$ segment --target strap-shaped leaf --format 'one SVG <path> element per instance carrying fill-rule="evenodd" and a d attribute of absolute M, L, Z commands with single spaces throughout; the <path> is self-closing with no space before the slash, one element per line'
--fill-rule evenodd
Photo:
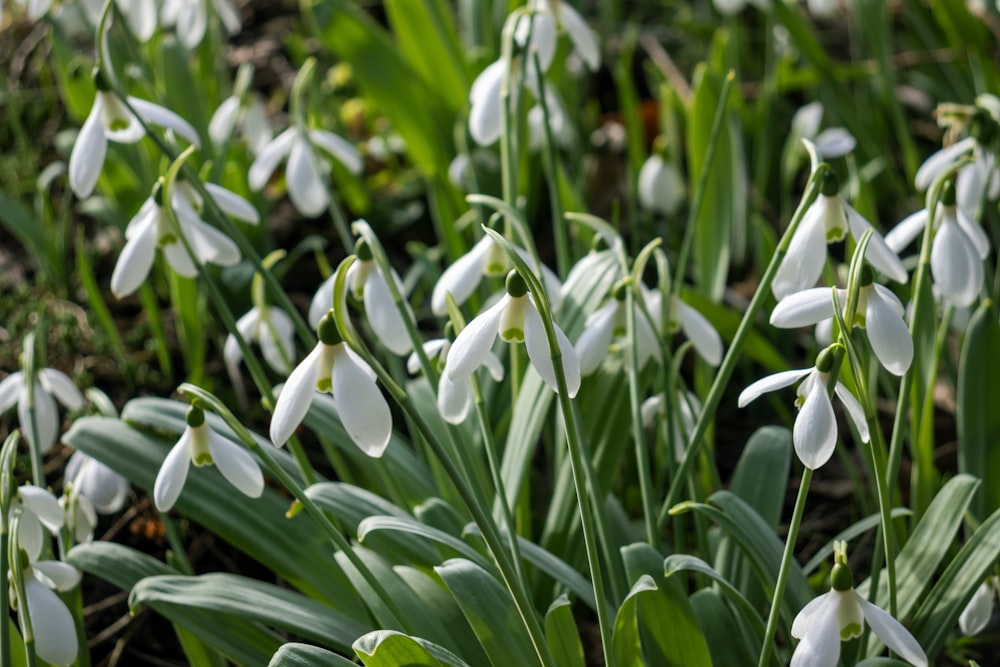
<path fill-rule="evenodd" d="M 367 667 L 465 667 L 469 667 L 468 663 L 441 647 L 421 638 L 413 637 L 391 630 L 378 630 L 370 633 L 358 639 L 354 645 L 355 652 Z"/>
<path fill-rule="evenodd" d="M 584 651 L 568 597 L 562 594 L 552 604 L 546 614 L 544 624 L 546 636 L 556 663 L 562 667 L 585 667 Z"/>
<path fill-rule="evenodd" d="M 306 644 L 296 643 L 288 643 L 281 646 L 275 653 L 268 664 L 268 667 L 356 667 L 355 663 L 339 655 L 322 648 Z"/>

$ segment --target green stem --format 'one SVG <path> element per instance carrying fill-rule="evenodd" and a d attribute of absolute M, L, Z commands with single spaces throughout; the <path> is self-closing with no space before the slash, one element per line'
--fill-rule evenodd
<path fill-rule="evenodd" d="M 652 486 L 649 455 L 645 440 L 645 431 L 641 414 L 641 399 L 639 393 L 639 374 L 641 370 L 639 366 L 636 302 L 634 286 L 629 286 L 626 291 L 625 305 L 626 313 L 626 327 L 629 350 L 627 374 L 632 421 L 633 443 L 642 501 L 644 523 L 647 541 L 653 548 L 659 549 L 659 532 L 656 522 L 656 509 L 652 495 Z"/>
<path fill-rule="evenodd" d="M 571 262 L 566 227 L 563 215 L 563 208 L 558 178 L 559 163 L 555 143 L 550 124 L 550 116 L 546 91 L 544 83 L 540 79 L 539 84 L 540 89 L 538 101 L 543 113 L 543 130 L 545 139 L 544 143 L 543 164 L 549 184 L 549 196 L 555 245 L 557 268 L 560 278 L 565 278 L 569 271 Z M 532 55 L 536 71 L 541 71 L 537 50 Z"/>
<path fill-rule="evenodd" d="M 8 620 L 10 615 L 10 599 L 9 588 L 10 584 L 8 576 L 9 568 L 9 535 L 5 520 L 0 520 L 0 583 L 0 622 L 0 660 L 0 667 L 11 667 L 10 638 L 10 624 Z"/>

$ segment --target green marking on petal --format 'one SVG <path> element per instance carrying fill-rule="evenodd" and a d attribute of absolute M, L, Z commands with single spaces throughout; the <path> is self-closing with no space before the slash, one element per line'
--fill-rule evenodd
<path fill-rule="evenodd" d="M 506 274 L 507 268 L 505 264 L 501 263 L 488 263 L 485 269 L 485 273 L 490 276 L 498 276 Z"/>
<path fill-rule="evenodd" d="M 319 379 L 316 384 L 317 390 L 321 392 L 332 392 L 332 379 L 329 377 Z"/>
<path fill-rule="evenodd" d="M 160 246 L 165 246 L 173 244 L 178 242 L 178 237 L 171 233 L 161 235 L 158 242 Z"/>
<path fill-rule="evenodd" d="M 852 622 L 842 627 L 840 631 L 840 635 L 843 642 L 859 636 L 862 634 L 862 628 L 861 624 Z"/>
<path fill-rule="evenodd" d="M 128 120 L 119 118 L 113 118 L 109 124 L 109 129 L 116 132 L 125 130 L 129 125 Z"/>
<path fill-rule="evenodd" d="M 214 462 L 212 457 L 210 453 L 206 452 L 201 452 L 203 453 L 199 453 L 193 457 L 193 462 L 195 466 L 201 467 L 206 465 L 210 465 Z"/>
<path fill-rule="evenodd" d="M 615 327 L 612 333 L 613 337 L 621 337 L 625 336 L 627 332 L 625 327 Z"/>
<path fill-rule="evenodd" d="M 517 342 L 519 343 L 524 341 L 524 333 L 523 329 L 517 328 L 511 328 L 501 332 L 501 338 L 507 342 Z"/>

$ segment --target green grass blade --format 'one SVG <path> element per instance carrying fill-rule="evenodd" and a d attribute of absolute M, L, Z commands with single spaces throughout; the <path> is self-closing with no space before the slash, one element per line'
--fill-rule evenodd
<path fill-rule="evenodd" d="M 568 597 L 562 595 L 553 602 L 545 616 L 544 624 L 546 636 L 557 664 L 563 667 L 585 667 L 584 651 Z"/>
<path fill-rule="evenodd" d="M 298 643 L 288 643 L 281 646 L 275 653 L 268 664 L 268 667 L 356 667 L 355 663 L 348 659 L 322 648 L 310 645 Z"/>

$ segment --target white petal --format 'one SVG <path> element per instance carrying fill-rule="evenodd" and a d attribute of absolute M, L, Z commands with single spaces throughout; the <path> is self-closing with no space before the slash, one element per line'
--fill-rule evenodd
<path fill-rule="evenodd" d="M 234 96 L 231 96 L 222 102 L 213 115 L 209 123 L 208 131 L 211 139 L 215 145 L 219 146 L 226 142 L 232 134 L 240 107 L 240 99 Z"/>
<path fill-rule="evenodd" d="M 208 441 L 213 461 L 225 478 L 243 494 L 253 499 L 261 496 L 264 485 L 263 475 L 256 461 L 247 450 L 210 430 Z"/>
<path fill-rule="evenodd" d="M 544 264 L 540 264 L 541 273 L 540 278 L 547 297 L 553 310 L 558 309 L 561 303 L 562 295 L 562 284 L 556 274 Z M 538 268 L 534 259 L 528 251 L 518 246 L 514 246 L 514 249 L 521 258 L 535 272 L 536 278 L 538 275 Z"/>
<path fill-rule="evenodd" d="M 713 4 L 720 13 L 724 15 L 731 16 L 743 10 L 747 4 L 747 0 L 713 0 Z"/>
<path fill-rule="evenodd" d="M 187 250 L 180 242 L 176 242 L 160 247 L 171 269 L 178 274 L 186 278 L 195 278 L 198 274 L 197 268 Z"/>
<path fill-rule="evenodd" d="M 21 518 L 18 531 L 18 546 L 25 551 L 28 556 L 29 562 L 33 562 L 38 559 L 40 555 L 45 542 L 45 537 L 42 526 L 33 512 L 23 512 Z"/>
<path fill-rule="evenodd" d="M 566 32 L 577 51 L 587 64 L 591 71 L 595 71 L 600 67 L 601 57 L 600 49 L 594 33 L 584 20 L 568 2 L 561 2 L 557 0 L 550 0 L 558 5 L 557 10 L 559 21 Z"/>
<path fill-rule="evenodd" d="M 431 300 L 432 311 L 435 315 L 442 316 L 447 314 L 446 293 L 450 293 L 457 304 L 461 305 L 474 293 L 480 282 L 483 274 L 483 261 L 494 242 L 487 234 L 465 254 L 460 257 L 443 272 L 434 287 Z"/>
<path fill-rule="evenodd" d="M 213 263 L 220 266 L 232 266 L 239 263 L 241 256 L 240 250 L 234 241 L 225 234 L 208 224 L 196 219 L 190 219 L 182 226 L 195 254 L 202 263 Z"/>
<path fill-rule="evenodd" d="M 742 408 L 763 394 L 790 386 L 813 371 L 812 367 L 808 368 L 780 372 L 761 378 L 744 389 L 738 399 L 738 406 Z"/>
<path fill-rule="evenodd" d="M 315 217 L 322 213 L 328 203 L 327 193 L 323 183 L 321 175 L 317 173 L 318 164 L 314 164 L 316 156 L 310 155 L 311 149 L 305 140 L 300 135 L 292 144 L 286 171 L 286 179 L 289 196 L 298 211 L 303 215 L 309 217 Z"/>
<path fill-rule="evenodd" d="M 70 156 L 68 171 L 70 186 L 77 197 L 82 199 L 91 196 L 101 172 L 106 155 L 107 143 L 101 118 L 102 114 L 103 98 L 98 93 L 91 110 L 77 137 Z"/>
<path fill-rule="evenodd" d="M 794 115 L 791 123 L 792 131 L 801 136 L 806 138 L 815 137 L 819 130 L 824 110 L 821 102 L 815 101 L 802 106 Z"/>
<path fill-rule="evenodd" d="M 131 0 L 127 3 L 119 3 L 120 7 L 127 8 L 125 14 L 128 25 L 136 37 L 142 42 L 147 42 L 152 36 L 157 26 L 157 12 L 154 0 Z"/>
<path fill-rule="evenodd" d="M 396 355 L 404 355 L 412 349 L 412 342 L 408 334 L 402 315 L 394 302 L 385 279 L 380 271 L 374 270 L 369 273 L 364 290 L 364 302 L 367 318 L 374 331 L 384 345 Z"/>
<path fill-rule="evenodd" d="M 814 598 L 801 609 L 794 619 L 790 634 L 797 639 L 802 639 L 816 620 L 823 616 L 817 614 L 825 604 L 831 601 L 831 595 L 827 593 Z"/>
<path fill-rule="evenodd" d="M 245 342 L 250 343 L 253 335 L 257 328 L 260 318 L 260 310 L 256 307 L 254 307 L 238 319 L 236 323 L 236 327 L 238 332 Z M 233 334 L 229 334 L 226 338 L 223 350 L 223 357 L 227 366 L 235 368 L 239 365 L 243 358 L 242 351 L 236 338 Z"/>
<path fill-rule="evenodd" d="M 333 307 L 333 287 L 336 276 L 335 272 L 327 278 L 316 291 L 310 305 L 308 316 L 308 320 L 314 327 L 318 325 L 320 321 Z"/>
<path fill-rule="evenodd" d="M 43 575 L 39 579 L 49 587 L 62 592 L 68 591 L 74 588 L 81 582 L 81 572 L 71 565 L 63 562 L 48 560 L 50 561 L 40 561 L 32 564 L 32 570 L 35 575 Z"/>
<path fill-rule="evenodd" d="M 134 143 L 145 137 L 145 130 L 139 120 L 112 92 L 98 92 L 98 96 L 102 99 L 101 120 L 105 137 L 110 140 L 121 143 Z M 130 103 L 133 98 L 128 98 Z"/>
<path fill-rule="evenodd" d="M 928 217 L 928 210 L 922 209 L 905 218 L 894 227 L 885 237 L 885 242 L 892 251 L 899 253 L 909 245 L 920 233 L 924 228 L 927 223 Z"/>
<path fill-rule="evenodd" d="M 463 422 L 468 414 L 472 399 L 471 392 L 471 380 L 467 378 L 456 382 L 449 379 L 447 374 L 442 374 L 438 384 L 437 406 L 442 417 L 448 422 L 454 424 L 459 424 Z"/>
<path fill-rule="evenodd" d="M 129 239 L 123 248 L 115 267 L 111 279 L 111 289 L 114 295 L 119 298 L 132 294 L 142 285 L 149 273 L 154 260 L 157 243 L 155 217 L 147 217 L 144 226 L 136 231 L 133 237 Z"/>
<path fill-rule="evenodd" d="M 965 165 L 958 170 L 955 179 L 955 190 L 956 202 L 959 208 L 972 212 L 976 212 L 980 210 L 987 187 L 989 177 L 985 160 L 978 159 L 973 162 Z"/>
<path fill-rule="evenodd" d="M 447 359 L 445 371 L 454 382 L 467 377 L 479 367 L 490 350 L 497 335 L 497 329 L 500 318 L 510 299 L 509 295 L 505 295 L 495 305 L 472 320 L 457 336 L 453 343 Z"/>
<path fill-rule="evenodd" d="M 340 344 L 335 352 L 332 380 L 334 401 L 341 421 L 348 434 L 357 446 L 366 454 L 374 458 L 381 457 L 391 437 L 392 427 L 391 413 L 384 397 L 378 387 L 371 379 L 365 370 L 358 365 L 353 358 L 346 353 L 345 344 Z"/>
<path fill-rule="evenodd" d="M 258 338 L 262 355 L 272 369 L 280 373 L 287 373 L 291 371 L 291 361 L 294 357 L 294 325 L 288 315 L 280 309 L 271 306 L 268 310 L 268 320 L 260 323 L 258 331 Z"/>
<path fill-rule="evenodd" d="M 83 395 L 69 377 L 64 373 L 55 369 L 46 368 L 39 370 L 38 375 L 43 387 L 66 407 L 71 410 L 81 409 L 85 403 Z"/>
<path fill-rule="evenodd" d="M 24 377 L 22 372 L 18 371 L 8 375 L 0 384 L 0 413 L 5 412 L 15 405 L 24 390 Z"/>
<path fill-rule="evenodd" d="M 835 394 L 840 400 L 846 411 L 848 416 L 858 432 L 863 442 L 869 442 L 870 435 L 864 410 L 857 398 L 841 383 L 837 382 L 835 388 Z"/>
<path fill-rule="evenodd" d="M 98 522 L 98 516 L 90 500 L 85 495 L 78 495 L 76 498 L 75 513 L 72 519 L 72 529 L 73 535 L 78 543 L 85 543 L 93 540 L 93 534 Z M 69 523 L 69 517 L 66 522 Z"/>
<path fill-rule="evenodd" d="M 35 637 L 35 649 L 39 658 L 54 665 L 67 666 L 76 661 L 78 645 L 74 621 L 67 607 L 55 593 L 32 577 L 27 577 L 25 581 L 26 602 Z"/>
<path fill-rule="evenodd" d="M 612 340 L 615 316 L 622 305 L 615 299 L 611 299 L 588 319 L 583 332 L 577 342 L 576 349 L 582 375 L 589 375 L 596 371 L 606 357 Z"/>
<path fill-rule="evenodd" d="M 257 224 L 259 221 L 259 215 L 257 211 L 250 202 L 238 195 L 220 186 L 210 183 L 206 183 L 203 185 L 221 210 L 233 217 L 252 224 Z"/>
<path fill-rule="evenodd" d="M 898 297 L 888 288 L 875 282 L 873 286 L 878 295 L 900 318 L 904 318 L 905 314 L 905 307 Z M 846 298 L 842 301 L 846 303 Z"/>
<path fill-rule="evenodd" d="M 42 453 L 48 452 L 55 444 L 60 424 L 58 409 L 54 400 L 42 387 L 40 383 L 36 381 L 34 388 L 34 420 L 28 406 L 27 395 L 18 404 L 18 415 L 21 429 L 29 443 L 36 445 L 35 433 L 37 428 L 37 446 Z"/>
<path fill-rule="evenodd" d="M 814 470 L 825 464 L 833 454 L 837 439 L 837 427 L 835 415 L 827 393 L 825 382 L 815 381 L 812 385 L 793 426 L 793 441 L 796 452 L 804 466 Z"/>
<path fill-rule="evenodd" d="M 487 370 L 492 378 L 497 382 L 502 381 L 505 373 L 504 367 L 500 359 L 496 354 L 490 352 L 483 358 L 483 365 Z"/>
<path fill-rule="evenodd" d="M 213 6 L 228 35 L 236 35 L 241 29 L 242 25 L 240 16 L 237 10 L 229 0 L 214 0 Z"/>
<path fill-rule="evenodd" d="M 973 137 L 968 137 L 948 147 L 941 149 L 930 156 L 917 171 L 914 182 L 916 188 L 920 191 L 926 191 L 935 179 L 941 173 L 950 165 L 956 161 L 965 153 L 972 150 L 975 146 L 976 142 Z"/>
<path fill-rule="evenodd" d="M 130 487 L 127 479 L 96 459 L 89 459 L 83 468 L 79 477 L 74 478 L 74 483 L 81 496 L 85 496 L 92 504 L 95 510 L 103 514 L 109 514 L 121 510 L 124 505 Z"/>
<path fill-rule="evenodd" d="M 826 257 L 826 232 L 822 215 L 824 210 L 814 203 L 805 214 L 789 245 L 789 249 L 776 274 L 772 286 L 772 292 L 779 300 L 791 293 L 812 287 L 821 274 Z"/>
<path fill-rule="evenodd" d="M 501 133 L 501 112 L 502 104 L 500 93 L 505 71 L 505 62 L 501 59 L 491 64 L 477 77 L 472 86 L 470 94 L 471 107 L 469 114 L 469 132 L 477 144 L 485 146 L 494 143 L 499 137 Z"/>
<path fill-rule="evenodd" d="M 532 303 L 524 310 L 524 342 L 530 362 L 542 378 L 554 391 L 558 391 L 558 383 L 549 345 L 540 316 Z M 576 352 L 557 324 L 555 330 L 567 386 L 567 391 L 570 398 L 575 396 L 580 386 L 580 367 Z"/>
<path fill-rule="evenodd" d="M 637 184 L 637 194 L 642 207 L 668 215 L 675 213 L 684 202 L 685 192 L 685 187 L 683 179 L 677 169 L 673 164 L 664 161 L 660 155 L 652 155 L 643 165 L 639 173 Z"/>
<path fill-rule="evenodd" d="M 427 340 L 422 346 L 424 353 L 432 363 L 433 366 L 434 361 L 446 345 L 450 348 L 450 341 L 443 338 Z M 419 373 L 421 369 L 420 361 L 416 353 L 412 352 L 407 359 L 407 372 L 412 375 Z"/>
<path fill-rule="evenodd" d="M 195 48 L 202 40 L 206 32 L 207 26 L 207 13 L 203 2 L 199 0 L 198 2 L 188 3 L 185 10 L 178 15 L 175 31 L 179 39 L 186 48 L 190 50 Z"/>
<path fill-rule="evenodd" d="M 294 127 L 286 130 L 275 138 L 259 153 L 250 167 L 248 174 L 248 185 L 253 190 L 260 190 L 265 186 L 278 164 L 289 152 L 298 134 L 298 130 Z"/>
<path fill-rule="evenodd" d="M 779 328 L 795 328 L 812 325 L 834 316 L 833 302 L 830 287 L 819 287 L 800 291 L 787 295 L 777 304 L 770 317 L 770 324 Z"/>
<path fill-rule="evenodd" d="M 352 174 L 361 174 L 364 168 L 364 163 L 356 148 L 350 142 L 335 134 L 321 129 L 311 129 L 309 133 L 311 141 L 332 155 L 335 159 L 346 167 Z"/>
<path fill-rule="evenodd" d="M 916 667 L 926 667 L 928 663 L 927 657 L 919 644 L 903 625 L 886 612 L 854 592 L 866 620 L 876 635 L 885 643 L 888 648 Z"/>
<path fill-rule="evenodd" d="M 801 641 L 796 648 L 789 667 L 835 667 L 839 659 L 841 641 L 837 613 L 839 599 L 831 593 L 820 597 L 823 602 L 818 609 L 813 610 L 808 630 L 803 636 Z"/>
<path fill-rule="evenodd" d="M 200 147 L 200 141 L 196 131 L 188 122 L 175 113 L 163 107 L 141 99 L 130 97 L 127 99 L 138 115 L 146 121 L 174 131 L 186 139 L 196 147 Z"/>
<path fill-rule="evenodd" d="M 652 358 L 661 359 L 660 342 L 658 336 L 649 321 L 643 313 L 637 311 L 636 316 L 636 335 L 638 346 L 638 357 L 639 367 L 641 368 Z"/>
<path fill-rule="evenodd" d="M 908 282 L 908 274 L 898 257 L 886 243 L 881 234 L 876 230 L 859 214 L 845 202 L 844 207 L 846 211 L 851 234 L 857 240 L 869 229 L 873 229 L 873 233 L 866 249 L 865 257 L 876 269 L 897 282 L 904 283 Z"/>
<path fill-rule="evenodd" d="M 31 512 L 52 534 L 57 533 L 62 527 L 64 523 L 64 514 L 58 500 L 45 489 L 31 485 L 25 485 L 18 488 L 18 494 L 25 508 Z"/>
<path fill-rule="evenodd" d="M 188 472 L 190 461 L 190 443 L 192 436 L 191 428 L 186 428 L 177 443 L 173 446 L 161 465 L 154 484 L 154 504 L 160 512 L 167 512 L 174 506 L 183 488 Z"/>
<path fill-rule="evenodd" d="M 991 246 L 989 238 L 981 225 L 973 220 L 961 209 L 956 209 L 956 218 L 959 226 L 965 233 L 968 238 L 979 254 L 981 259 L 986 259 L 989 253 Z"/>
<path fill-rule="evenodd" d="M 723 349 L 721 338 L 709 321 L 699 312 L 678 299 L 675 304 L 678 311 L 682 329 L 701 357 L 712 366 L 718 366 L 722 359 Z"/>
<path fill-rule="evenodd" d="M 306 416 L 316 391 L 316 377 L 319 363 L 324 351 L 324 343 L 319 343 L 313 350 L 291 373 L 278 396 L 272 416 L 269 432 L 271 440 L 277 446 L 281 448 Z"/>
<path fill-rule="evenodd" d="M 844 156 L 851 152 L 856 147 L 856 139 L 844 128 L 836 127 L 824 130 L 815 137 L 815 141 L 818 151 L 824 158 L 832 159 Z"/>
<path fill-rule="evenodd" d="M 959 626 L 963 634 L 970 637 L 979 634 L 988 624 L 992 616 L 994 595 L 993 588 L 988 581 L 980 585 L 959 617 Z"/>
<path fill-rule="evenodd" d="M 866 317 L 866 328 L 869 341 L 876 356 L 887 370 L 897 376 L 902 376 L 910 366 L 913 356 L 913 343 L 907 326 L 892 304 L 883 300 L 878 292 L 872 292 L 867 300 Z"/>
<path fill-rule="evenodd" d="M 978 297 L 983 281 L 983 271 L 982 262 L 975 248 L 956 222 L 943 220 L 934 238 L 931 250 L 931 268 L 934 282 L 948 301 L 960 308 L 971 306 Z"/>

